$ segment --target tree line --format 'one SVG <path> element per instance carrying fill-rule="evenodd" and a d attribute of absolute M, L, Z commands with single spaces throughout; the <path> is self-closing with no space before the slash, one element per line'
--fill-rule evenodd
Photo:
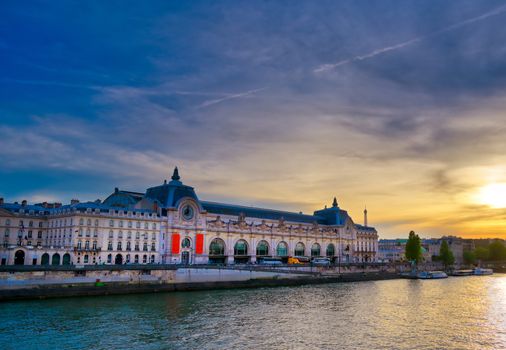
<path fill-rule="evenodd" d="M 473 251 L 465 251 L 463 254 L 464 263 L 469 264 L 474 264 L 480 261 L 506 261 L 506 246 L 501 241 L 497 240 L 485 246 L 476 247 Z M 406 244 L 405 253 L 406 259 L 416 265 L 423 260 L 422 247 L 422 242 L 419 236 L 412 230 L 409 234 L 408 240 Z M 455 257 L 450 249 L 446 240 L 442 240 L 439 255 L 436 257 L 438 261 L 442 262 L 446 269 L 447 268 L 455 263 Z"/>
<path fill-rule="evenodd" d="M 465 251 L 463 254 L 463 259 L 466 264 L 474 264 L 479 261 L 506 261 L 506 247 L 501 241 L 497 240 L 485 246 L 480 246 L 476 247 L 473 251 Z"/>

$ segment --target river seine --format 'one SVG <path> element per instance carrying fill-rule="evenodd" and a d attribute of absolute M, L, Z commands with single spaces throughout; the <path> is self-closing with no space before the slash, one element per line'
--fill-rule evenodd
<path fill-rule="evenodd" d="M 95 297 L 0 303 L 0 347 L 5 349 L 235 349 L 506 349 L 506 275 L 497 274 L 493 276 L 449 278 L 445 280 L 399 280 L 289 287 Z"/>

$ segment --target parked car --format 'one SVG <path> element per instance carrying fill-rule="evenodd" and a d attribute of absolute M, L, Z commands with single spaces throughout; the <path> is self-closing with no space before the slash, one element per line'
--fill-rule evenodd
<path fill-rule="evenodd" d="M 290 264 L 300 264 L 302 263 L 298 258 L 294 257 L 288 257 L 288 259 L 287 263 Z"/>
<path fill-rule="evenodd" d="M 326 258 L 314 258 L 312 262 L 314 265 L 325 266 L 329 266 L 331 262 L 330 263 L 330 259 Z"/>
<path fill-rule="evenodd" d="M 258 264 L 265 265 L 281 265 L 284 263 L 280 260 L 282 259 L 276 258 L 267 257 L 265 258 L 261 258 L 263 259 L 259 260 Z"/>
<path fill-rule="evenodd" d="M 300 256 L 296 256 L 293 258 L 295 258 L 300 261 L 298 262 L 302 264 L 308 263 L 312 262 L 310 257 Z"/>

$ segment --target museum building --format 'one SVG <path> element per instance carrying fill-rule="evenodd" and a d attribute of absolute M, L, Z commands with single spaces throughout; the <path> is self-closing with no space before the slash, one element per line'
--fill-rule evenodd
<path fill-rule="evenodd" d="M 117 189 L 103 201 L 81 203 L 73 199 L 70 204 L 50 203 L 29 204 L 25 201 L 9 203 L 0 198 L 0 259 L 2 265 L 160 264 L 255 263 L 269 257 L 286 261 L 288 256 L 307 257 L 327 257 L 336 263 L 375 262 L 378 249 L 378 235 L 376 229 L 367 225 L 367 210 L 364 210 L 364 225 L 356 224 L 344 209 L 340 208 L 335 197 L 331 206 L 315 211 L 313 215 L 200 200 L 193 187 L 182 184 L 177 168 L 175 168 L 170 182 L 149 188 L 144 192 L 134 192 Z"/>

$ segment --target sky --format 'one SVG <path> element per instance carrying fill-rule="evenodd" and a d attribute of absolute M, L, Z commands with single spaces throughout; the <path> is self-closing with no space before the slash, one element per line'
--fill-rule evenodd
<path fill-rule="evenodd" d="M 30 202 L 104 199 L 116 188 L 141 192 L 170 178 L 174 166 L 178 166 L 183 183 L 193 186 L 201 199 L 311 213 L 331 203 L 333 198 L 360 224 L 364 207 L 368 206 L 369 224 L 376 227 L 381 238 L 404 237 L 412 229 L 424 237 L 455 235 L 466 237 L 506 237 L 506 1 L 364 1 L 46 1 L 3 1 L 0 7 L 0 196 L 11 202 L 26 199 Z"/>

